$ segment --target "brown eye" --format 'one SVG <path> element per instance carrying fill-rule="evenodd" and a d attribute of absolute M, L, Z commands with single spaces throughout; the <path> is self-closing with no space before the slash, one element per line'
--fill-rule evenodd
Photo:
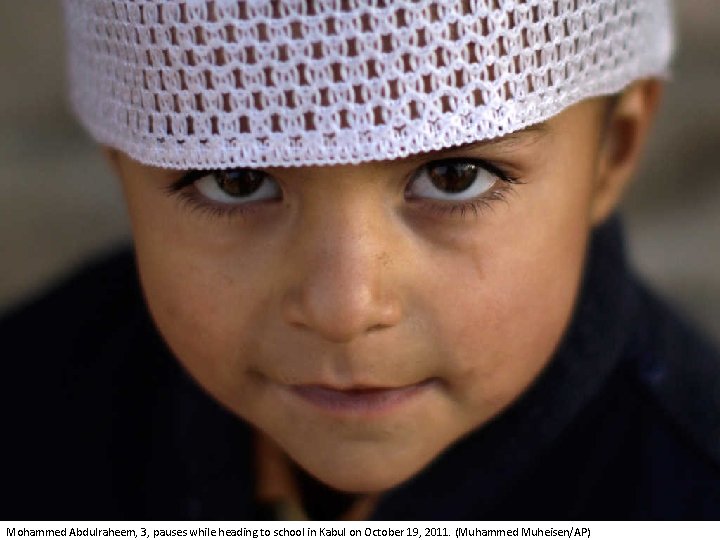
<path fill-rule="evenodd" d="M 491 188 L 500 177 L 486 168 L 480 163 L 469 159 L 451 159 L 432 162 L 419 169 L 409 183 L 406 189 L 406 197 L 417 199 L 430 199 L 444 201 L 470 200 L 481 196 Z"/>
<path fill-rule="evenodd" d="M 262 185 L 267 175 L 260 171 L 249 169 L 237 169 L 235 170 L 224 170 L 214 173 L 215 180 L 219 188 L 226 194 L 232 197 L 248 197 L 257 191 Z"/>
<path fill-rule="evenodd" d="M 282 194 L 279 184 L 268 174 L 262 171 L 253 169 L 235 169 L 210 172 L 194 181 L 195 189 L 206 198 L 216 203 L 229 204 L 235 204 L 265 200 L 281 199 Z"/>
<path fill-rule="evenodd" d="M 465 191 L 471 187 L 476 180 L 479 168 L 475 163 L 464 161 L 452 161 L 448 162 L 439 162 L 428 167 L 427 173 L 433 185 L 439 190 L 449 193 L 460 193 Z"/>

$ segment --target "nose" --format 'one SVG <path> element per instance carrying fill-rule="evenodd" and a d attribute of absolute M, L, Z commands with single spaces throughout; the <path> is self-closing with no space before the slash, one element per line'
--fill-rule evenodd
<path fill-rule="evenodd" d="M 345 343 L 361 336 L 398 325 L 402 318 L 402 308 L 399 291 L 396 286 L 397 264 L 397 244 L 383 227 L 383 220 L 374 213 L 359 211 L 336 204 L 333 210 L 323 212 L 316 220 L 308 216 L 299 228 L 295 243 L 289 251 L 286 263 L 291 271 L 292 278 L 283 300 L 284 319 L 290 326 L 311 332 L 331 342 Z"/>

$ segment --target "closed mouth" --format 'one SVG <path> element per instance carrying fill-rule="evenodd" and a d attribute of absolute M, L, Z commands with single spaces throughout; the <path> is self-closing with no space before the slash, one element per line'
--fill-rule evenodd
<path fill-rule="evenodd" d="M 398 387 L 383 387 L 357 386 L 345 388 L 327 386 L 318 384 L 300 385 L 293 385 L 289 388 L 292 393 L 315 407 L 331 413 L 346 414 L 376 414 L 387 412 L 411 400 L 437 383 L 437 379 L 427 379 L 417 383 Z"/>

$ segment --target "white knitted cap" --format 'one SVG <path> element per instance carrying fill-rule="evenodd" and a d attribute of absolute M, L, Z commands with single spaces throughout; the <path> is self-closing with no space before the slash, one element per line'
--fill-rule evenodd
<path fill-rule="evenodd" d="M 635 79 L 665 75 L 674 45 L 669 0 L 91 0 L 64 0 L 68 34 L 71 101 L 83 124 L 99 142 L 118 148 L 145 164 L 184 169 L 354 163 L 395 158 L 504 135 L 545 120 L 584 98 L 618 92 Z"/>

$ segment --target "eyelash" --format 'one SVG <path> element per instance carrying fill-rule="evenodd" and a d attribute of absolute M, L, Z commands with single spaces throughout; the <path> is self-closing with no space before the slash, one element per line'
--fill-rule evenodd
<path fill-rule="evenodd" d="M 421 207 L 442 217 L 457 215 L 464 219 L 469 213 L 476 218 L 484 211 L 493 209 L 495 203 L 506 201 L 507 197 L 514 191 L 514 185 L 523 184 L 520 178 L 511 174 L 498 165 L 476 158 L 453 157 L 429 162 L 416 169 L 405 184 L 407 185 L 420 168 L 430 166 L 440 161 L 460 161 L 473 163 L 491 173 L 498 181 L 485 193 L 474 199 L 450 203 L 434 202 L 428 199 L 413 200 L 413 204 Z M 169 195 L 176 197 L 190 210 L 199 212 L 211 218 L 221 219 L 222 218 L 245 217 L 259 210 L 266 204 L 278 201 L 273 200 L 234 205 L 214 204 L 190 189 L 195 182 L 201 178 L 216 171 L 210 170 L 191 170 L 170 185 L 166 190 Z"/>
<path fill-rule="evenodd" d="M 487 192 L 477 198 L 466 201 L 449 203 L 440 203 L 427 200 L 416 201 L 416 204 L 441 217 L 457 216 L 464 218 L 471 214 L 476 219 L 482 211 L 492 210 L 497 202 L 506 201 L 508 196 L 513 192 L 513 184 L 522 184 L 519 180 L 501 178 L 500 183 L 493 187 Z"/>
<path fill-rule="evenodd" d="M 458 216 L 463 219 L 470 214 L 476 218 L 484 211 L 493 209 L 496 203 L 506 201 L 508 196 L 514 192 L 514 185 L 519 185 L 525 183 L 517 176 L 513 175 L 499 165 L 477 158 L 452 157 L 444 159 L 430 161 L 421 167 L 428 167 L 439 162 L 449 162 L 458 161 L 472 163 L 492 174 L 497 180 L 489 190 L 476 198 L 465 201 L 442 203 L 424 199 L 413 201 L 418 205 L 440 217 Z"/>
<path fill-rule="evenodd" d="M 224 218 L 229 219 L 236 217 L 246 217 L 251 214 L 260 209 L 263 205 L 273 201 L 261 201 L 250 204 L 236 205 L 216 204 L 208 200 L 200 195 L 195 191 L 191 189 L 194 183 L 205 176 L 219 171 L 217 170 L 191 170 L 183 175 L 181 178 L 171 184 L 166 190 L 169 195 L 179 199 L 183 207 L 211 218 L 220 219 Z"/>

